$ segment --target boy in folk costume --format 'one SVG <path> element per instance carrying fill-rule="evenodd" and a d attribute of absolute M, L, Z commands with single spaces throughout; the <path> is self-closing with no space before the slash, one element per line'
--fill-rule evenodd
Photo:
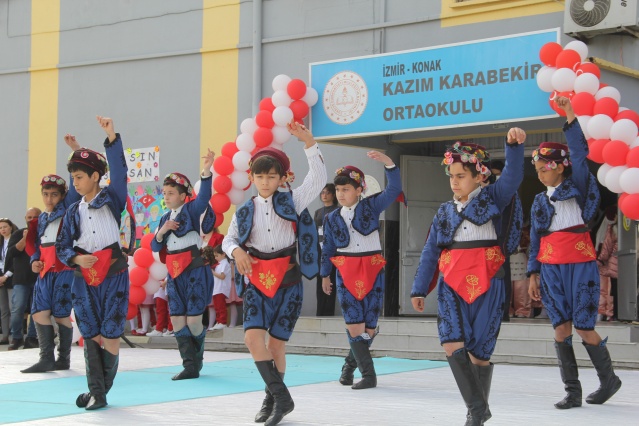
<path fill-rule="evenodd" d="M 533 152 L 533 161 L 539 180 L 549 189 L 535 197 L 531 213 L 531 240 L 528 273 L 530 280 L 529 292 L 534 301 L 542 300 L 555 331 L 555 344 L 561 375 L 567 394 L 564 399 L 554 405 L 558 410 L 582 406 L 582 391 L 572 343 L 572 326 L 580 336 L 600 379 L 600 388 L 585 398 L 588 404 L 602 404 L 615 394 L 621 386 L 621 381 L 614 373 L 606 342 L 595 330 L 599 297 L 599 273 L 596 261 L 596 253 L 590 237 L 588 224 L 596 215 L 600 199 L 595 177 L 589 172 L 586 160 L 588 149 L 587 143 L 569 100 L 563 96 L 556 99 L 557 105 L 566 112 L 567 121 L 563 129 L 569 146 L 546 142 Z"/>
<path fill-rule="evenodd" d="M 337 199 L 342 207 L 329 213 L 324 220 L 324 242 L 321 259 L 322 288 L 325 293 L 330 295 L 332 286 L 330 279 L 332 264 L 337 268 L 336 283 L 337 294 L 346 324 L 348 340 L 351 348 L 346 358 L 339 381 L 344 385 L 352 385 L 352 389 L 364 389 L 376 387 L 377 381 L 374 365 L 370 352 L 370 347 L 377 332 L 377 322 L 382 309 L 384 290 L 384 273 L 383 268 L 386 262 L 382 255 L 378 229 L 380 214 L 392 204 L 402 192 L 400 170 L 389 157 L 377 151 L 370 151 L 367 155 L 371 159 L 384 163 L 388 184 L 387 188 L 382 192 L 361 200 L 362 191 L 366 188 L 364 172 L 353 166 L 346 166 L 337 170 L 334 180 Z M 362 380 L 353 385 L 353 371 L 358 367 L 362 375 Z"/>
<path fill-rule="evenodd" d="M 268 426 L 278 424 L 283 417 L 294 409 L 294 403 L 283 380 L 286 366 L 285 347 L 301 311 L 303 291 L 302 274 L 310 279 L 317 275 L 319 267 L 318 236 L 312 217 L 306 208 L 317 196 L 326 182 L 326 171 L 320 150 L 311 133 L 302 125 L 292 122 L 287 125 L 289 132 L 304 142 L 309 165 L 309 172 L 300 187 L 291 192 L 279 192 L 278 188 L 287 182 L 290 171 L 290 163 L 284 152 L 270 148 L 259 150 L 251 159 L 249 177 L 259 194 L 245 203 L 234 214 L 222 246 L 225 253 L 236 262 L 238 272 L 249 277 L 250 282 L 243 294 L 245 342 L 266 385 L 266 395 L 261 408 L 255 418 L 255 422 L 265 422 Z M 267 345 L 265 341 L 267 332 L 269 336 Z M 296 259 L 299 251 L 299 265 Z"/>
<path fill-rule="evenodd" d="M 31 313 L 35 322 L 40 351 L 38 362 L 30 367 L 20 371 L 24 373 L 32 373 L 56 370 L 66 370 L 70 368 L 70 356 L 73 332 L 70 316 L 72 306 L 71 293 L 71 285 L 74 279 L 73 269 L 63 264 L 56 256 L 55 242 L 60 231 L 63 218 L 70 205 L 80 200 L 80 196 L 72 184 L 68 189 L 65 179 L 53 174 L 42 177 L 41 184 L 41 192 L 45 210 L 36 220 L 29 224 L 29 231 L 25 250 L 31 257 L 32 272 L 39 273 L 34 289 Z M 54 329 L 51 323 L 51 314 L 58 324 L 59 335 L 58 360 L 54 355 Z M 74 136 L 67 134 L 64 141 L 75 152 L 81 148 Z"/>
<path fill-rule="evenodd" d="M 155 237 L 151 242 L 152 251 L 160 252 L 165 261 L 168 271 L 166 288 L 171 319 L 180 354 L 182 358 L 184 370 L 171 378 L 177 380 L 198 378 L 203 365 L 203 355 L 206 330 L 202 323 L 202 316 L 210 300 L 213 286 L 213 277 L 210 267 L 206 265 L 200 253 L 202 242 L 200 235 L 200 217 L 206 213 L 202 222 L 202 230 L 206 233 L 211 231 L 215 223 L 215 214 L 209 206 L 209 201 L 212 195 L 212 174 L 210 170 L 214 160 L 214 153 L 209 149 L 207 155 L 203 157 L 203 168 L 201 174 L 201 191 L 193 201 L 186 200 L 193 194 L 193 188 L 187 177 L 179 173 L 171 173 L 164 178 L 163 194 L 165 202 L 170 211 L 164 214 L 160 221 Z"/>
<path fill-rule="evenodd" d="M 104 143 L 107 158 L 100 153 L 84 148 L 74 151 L 67 165 L 77 192 L 83 197 L 80 201 L 71 205 L 64 216 L 62 228 L 56 242 L 56 255 L 66 266 L 77 268 L 72 287 L 73 306 L 79 329 L 83 337 L 87 380 L 89 392 L 78 395 L 76 406 L 92 410 L 107 406 L 106 395 L 113 384 L 119 361 L 119 338 L 124 330 L 128 305 L 129 278 L 127 261 L 119 245 L 120 237 L 119 233 L 121 214 L 127 203 L 127 169 L 120 135 L 115 133 L 112 119 L 98 116 L 97 120 L 108 136 Z M 110 184 L 102 190 L 99 185 L 101 177 L 107 172 L 107 159 L 111 167 Z"/>
<path fill-rule="evenodd" d="M 505 150 L 507 161 L 500 180 L 483 188 L 481 184 L 490 174 L 490 158 L 484 147 L 474 144 L 457 142 L 446 152 L 444 162 L 454 196 L 452 200 L 441 205 L 433 219 L 411 291 L 412 305 L 417 312 L 424 312 L 424 299 L 431 283 L 441 271 L 438 286 L 438 321 L 439 337 L 460 392 L 468 409 L 466 426 L 480 425 L 491 417 L 488 404 L 493 368 L 490 358 L 494 350 L 501 323 L 505 292 L 502 265 L 505 259 L 498 242 L 504 231 L 500 215 L 513 197 L 523 179 L 523 168 L 525 132 L 518 128 L 511 128 L 507 134 Z M 518 244 L 515 237 L 507 244 L 511 250 Z"/>

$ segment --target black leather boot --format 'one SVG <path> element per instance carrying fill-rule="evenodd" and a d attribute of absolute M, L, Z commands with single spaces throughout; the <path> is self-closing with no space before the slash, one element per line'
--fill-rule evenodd
<path fill-rule="evenodd" d="M 377 383 L 376 372 L 375 372 L 373 360 L 371 356 L 368 341 L 364 339 L 354 340 L 349 339 L 351 348 L 353 355 L 356 360 L 357 366 L 362 376 L 362 380 L 350 387 L 357 390 L 372 388 L 376 387 Z"/>
<path fill-rule="evenodd" d="M 119 355 L 114 355 L 103 349 L 101 353 L 102 357 L 103 369 L 105 388 L 105 393 L 107 395 L 113 384 L 113 381 L 117 372 L 119 363 Z M 86 407 L 92 395 L 88 392 L 79 395 L 76 400 L 76 405 L 81 408 Z"/>
<path fill-rule="evenodd" d="M 357 367 L 357 362 L 354 357 L 351 349 L 348 354 L 345 358 L 345 362 L 342 368 L 341 377 L 340 375 L 339 381 L 342 385 L 346 385 L 350 386 L 353 385 L 354 377 L 354 372 Z"/>
<path fill-rule="evenodd" d="M 488 421 L 492 416 L 488 404 L 492 380 L 494 364 L 490 362 L 490 365 L 486 366 L 474 366 L 477 368 L 479 379 L 483 389 L 486 402 L 486 411 L 483 418 L 484 422 Z"/>
<path fill-rule="evenodd" d="M 596 370 L 600 381 L 600 387 L 586 398 L 586 402 L 590 404 L 603 404 L 619 390 L 622 384 L 621 380 L 615 375 L 612 364 L 609 352 L 606 346 L 607 337 L 600 345 L 590 345 L 583 343 Z"/>
<path fill-rule="evenodd" d="M 200 335 L 200 336 L 196 337 L 192 337 L 195 351 L 195 361 L 198 373 L 202 370 L 203 366 L 203 355 L 205 344 L 205 332 Z"/>
<path fill-rule="evenodd" d="M 70 367 L 70 358 L 71 348 L 73 336 L 73 328 L 67 327 L 59 323 L 59 336 L 58 357 L 55 363 L 55 370 L 68 370 Z"/>
<path fill-rule="evenodd" d="M 184 370 L 172 377 L 172 380 L 194 379 L 199 377 L 199 367 L 197 364 L 197 354 L 195 344 L 192 336 L 175 336 L 178 343 L 178 348 L 183 361 Z"/>
<path fill-rule="evenodd" d="M 55 369 L 55 360 L 54 351 L 55 347 L 54 340 L 54 330 L 52 325 L 44 325 L 35 323 L 36 331 L 37 331 L 40 350 L 39 356 L 39 360 L 36 364 L 26 369 L 20 371 L 23 373 L 36 373 L 52 371 Z"/>
<path fill-rule="evenodd" d="M 102 349 L 98 343 L 90 339 L 84 340 L 84 350 L 86 369 L 87 380 L 89 391 L 89 399 L 85 407 L 86 410 L 94 410 L 108 406 L 107 405 L 105 384 Z M 76 406 L 80 400 L 84 401 L 86 394 L 80 394 L 76 400 Z"/>
<path fill-rule="evenodd" d="M 277 369 L 273 360 L 268 361 L 256 361 L 255 363 L 260 374 L 274 399 L 274 404 L 271 414 L 265 422 L 265 426 L 272 426 L 277 424 L 288 414 L 294 410 L 294 403 L 290 394 L 280 374 Z"/>
<path fill-rule="evenodd" d="M 260 411 L 256 414 L 255 419 L 255 423 L 264 423 L 272 413 L 274 403 L 274 399 L 268 388 L 269 387 L 265 387 L 265 397 L 262 404 Z M 280 375 L 283 381 L 285 373 L 280 373 Z"/>
<path fill-rule="evenodd" d="M 488 407 L 483 388 L 479 378 L 478 369 L 474 367 L 465 348 L 463 348 L 454 352 L 447 360 L 464 401 L 468 409 L 467 418 L 465 426 L 482 426 Z"/>
<path fill-rule="evenodd" d="M 578 378 L 578 368 L 572 344 L 572 335 L 563 342 L 555 342 L 555 345 L 561 377 L 565 386 L 566 396 L 554 406 L 559 409 L 568 409 L 576 407 L 581 407 L 582 403 L 582 390 L 580 382 Z"/>

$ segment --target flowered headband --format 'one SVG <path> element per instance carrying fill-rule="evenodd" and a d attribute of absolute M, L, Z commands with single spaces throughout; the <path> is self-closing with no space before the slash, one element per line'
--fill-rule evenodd
<path fill-rule="evenodd" d="M 545 167 L 548 170 L 553 170 L 557 168 L 558 164 L 563 164 L 565 168 L 572 165 L 571 160 L 570 162 L 568 147 L 563 144 L 547 142 L 543 142 L 539 148 L 533 151 L 531 163 L 533 164 L 537 161 L 542 161 L 546 162 Z"/>
<path fill-rule="evenodd" d="M 450 175 L 450 165 L 456 162 L 469 163 L 475 164 L 477 172 L 487 177 L 491 175 L 491 171 L 489 166 L 490 158 L 489 154 L 482 145 L 463 143 L 457 140 L 453 146 L 446 151 L 442 164 L 446 166 L 445 169 L 447 175 Z"/>
<path fill-rule="evenodd" d="M 67 185 L 65 180 L 59 176 L 54 174 L 50 174 L 43 177 L 40 184 L 41 186 L 48 185 L 54 185 L 59 187 L 64 190 L 65 193 L 68 190 Z"/>
<path fill-rule="evenodd" d="M 353 166 L 346 166 L 336 170 L 336 176 L 344 176 L 349 178 L 357 182 L 359 186 L 361 186 L 364 191 L 367 187 L 364 173 L 359 169 Z"/>
<path fill-rule="evenodd" d="M 169 173 L 164 179 L 164 184 L 170 183 L 172 182 L 185 188 L 188 196 L 192 196 L 193 192 L 193 188 L 188 178 L 180 173 Z"/>

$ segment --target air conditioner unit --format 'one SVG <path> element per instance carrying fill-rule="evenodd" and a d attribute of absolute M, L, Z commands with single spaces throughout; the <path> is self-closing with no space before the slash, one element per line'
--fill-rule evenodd
<path fill-rule="evenodd" d="M 637 0 L 565 0 L 564 27 L 564 33 L 577 38 L 589 38 L 601 34 L 618 33 L 623 32 L 631 34 L 637 37 L 639 34 L 639 9 Z"/>

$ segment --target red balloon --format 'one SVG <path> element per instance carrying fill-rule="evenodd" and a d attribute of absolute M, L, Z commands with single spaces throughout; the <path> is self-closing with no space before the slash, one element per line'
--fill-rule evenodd
<path fill-rule="evenodd" d="M 559 68 L 565 68 L 574 69 L 576 65 L 581 63 L 581 58 L 578 52 L 571 49 L 567 49 L 569 50 L 564 50 L 557 55 L 556 60 L 556 66 L 559 70 Z"/>
<path fill-rule="evenodd" d="M 214 227 L 217 228 L 223 223 L 224 219 L 224 215 L 221 213 L 216 213 L 216 218 L 215 222 Z"/>
<path fill-rule="evenodd" d="M 305 118 L 308 114 L 309 113 L 309 109 L 308 105 L 305 101 L 301 100 L 295 100 L 289 106 L 293 113 L 295 119 L 301 119 Z"/>
<path fill-rule="evenodd" d="M 151 243 L 156 234 L 150 233 L 149 233 L 144 235 L 141 239 L 141 241 L 140 246 L 145 249 L 151 250 Z M 138 266 L 143 266 L 141 265 L 140 265 Z"/>
<path fill-rule="evenodd" d="M 144 285 L 147 281 L 149 277 L 149 273 L 148 269 L 139 266 L 135 266 L 129 273 L 131 288 L 136 287 L 140 287 Z"/>
<path fill-rule="evenodd" d="M 302 80 L 298 79 L 292 79 L 287 86 L 287 92 L 290 97 L 294 100 L 298 100 L 302 98 L 306 93 L 306 89 L 307 91 L 306 85 Z"/>
<path fill-rule="evenodd" d="M 626 157 L 626 165 L 629 167 L 639 167 L 639 147 L 635 147 L 631 149 L 630 149 Z"/>
<path fill-rule="evenodd" d="M 639 220 L 639 194 L 628 194 L 624 199 L 622 204 L 619 204 L 623 214 L 628 218 L 632 220 Z"/>
<path fill-rule="evenodd" d="M 627 193 L 622 193 L 621 195 L 620 193 L 617 204 L 620 209 L 622 205 L 625 200 L 629 194 Z"/>
<path fill-rule="evenodd" d="M 211 201 L 212 206 L 213 210 L 216 214 L 223 213 L 229 210 L 230 206 L 231 206 L 231 202 L 227 194 L 221 193 L 217 193 L 212 196 Z"/>
<path fill-rule="evenodd" d="M 272 99 L 269 97 L 262 99 L 259 104 L 259 109 L 265 111 L 271 112 L 272 113 L 275 108 L 274 104 L 272 103 Z"/>
<path fill-rule="evenodd" d="M 259 127 L 271 129 L 274 125 L 275 124 L 272 117 L 272 113 L 268 111 L 260 111 L 256 114 L 255 118 L 255 122 Z"/>
<path fill-rule="evenodd" d="M 135 264 L 139 267 L 145 268 L 149 268 L 155 261 L 151 250 L 146 248 L 140 248 L 135 251 L 133 256 Z M 148 234 L 151 235 L 153 234 Z"/>
<path fill-rule="evenodd" d="M 273 135 L 271 129 L 263 127 L 259 127 L 253 134 L 253 138 L 255 142 L 257 147 L 260 148 L 266 147 L 272 143 L 273 139 Z"/>
<path fill-rule="evenodd" d="M 233 155 L 239 151 L 239 150 L 236 145 L 235 141 L 231 141 L 233 142 L 228 142 L 224 144 L 221 150 L 222 155 L 232 159 Z"/>
<path fill-rule="evenodd" d="M 629 151 L 628 145 L 621 141 L 616 140 L 612 140 L 606 144 L 602 151 L 603 158 L 604 162 L 613 166 L 621 166 L 626 164 L 626 158 Z"/>
<path fill-rule="evenodd" d="M 577 93 L 572 97 L 571 101 L 574 111 L 577 116 L 587 115 L 588 116 L 592 116 L 595 103 L 596 103 L 595 97 L 591 94 L 587 92 L 580 92 L 582 93 Z"/>
<path fill-rule="evenodd" d="M 218 193 L 226 193 L 231 190 L 232 186 L 232 182 L 230 178 L 228 176 L 220 175 L 215 178 L 213 182 L 213 186 L 214 190 Z"/>
<path fill-rule="evenodd" d="M 129 320 L 133 319 L 137 317 L 138 309 L 137 305 L 130 303 L 128 305 L 126 320 Z"/>
<path fill-rule="evenodd" d="M 129 289 L 129 304 L 138 305 L 142 304 L 144 301 L 146 297 L 146 293 L 145 289 L 141 286 L 131 286 Z"/>
<path fill-rule="evenodd" d="M 591 160 L 597 163 L 602 164 L 604 163 L 603 154 L 603 150 L 605 146 L 609 141 L 609 139 L 600 139 L 595 141 L 589 145 L 589 150 L 590 148 L 589 156 Z"/>
<path fill-rule="evenodd" d="M 596 102 L 594 106 L 592 115 L 604 114 L 614 119 L 614 118 L 618 113 L 619 106 L 617 102 L 613 98 L 605 97 L 600 99 Z"/>
<path fill-rule="evenodd" d="M 593 74 L 599 78 L 601 77 L 601 73 L 599 68 L 596 64 L 589 62 L 584 62 L 579 65 L 578 66 L 576 72 L 577 76 L 582 74 L 585 73 L 589 73 Z"/>
<path fill-rule="evenodd" d="M 564 50 L 561 45 L 555 42 L 546 43 L 540 50 L 539 56 L 542 63 L 548 66 L 554 67 L 555 66 L 558 54 Z"/>
<path fill-rule="evenodd" d="M 220 156 L 214 159 L 213 167 L 215 171 L 218 175 L 230 175 L 234 170 L 234 166 L 231 158 L 224 156 Z"/>
<path fill-rule="evenodd" d="M 615 122 L 621 119 L 629 119 L 633 121 L 639 128 L 639 114 L 636 112 L 632 110 L 626 110 L 619 112 L 614 118 Z"/>

